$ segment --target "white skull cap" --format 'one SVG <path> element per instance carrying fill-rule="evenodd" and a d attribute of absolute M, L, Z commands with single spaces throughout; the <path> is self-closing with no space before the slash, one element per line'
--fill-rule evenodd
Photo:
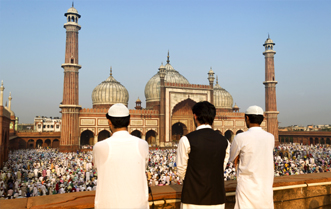
<path fill-rule="evenodd" d="M 263 115 L 263 109 L 260 107 L 255 105 L 253 106 L 248 107 L 245 113 L 247 115 Z"/>
<path fill-rule="evenodd" d="M 117 103 L 113 105 L 109 108 L 108 113 L 108 115 L 112 117 L 125 117 L 129 116 L 129 110 L 124 104 L 120 103 Z"/>

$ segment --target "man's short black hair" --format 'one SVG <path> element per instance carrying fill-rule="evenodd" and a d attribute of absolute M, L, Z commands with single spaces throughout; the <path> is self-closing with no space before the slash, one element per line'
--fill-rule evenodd
<path fill-rule="evenodd" d="M 212 125 L 215 117 L 216 115 L 216 110 L 215 106 L 207 101 L 202 101 L 204 102 L 199 102 L 195 104 L 192 108 L 192 112 L 197 116 L 197 120 L 198 120 L 200 124 L 207 124 Z"/>
<path fill-rule="evenodd" d="M 129 127 L 128 126 L 130 122 L 130 115 L 125 117 L 113 117 L 108 115 L 108 112 L 106 115 L 106 118 L 110 120 L 114 127 L 114 128 L 118 129 L 117 128 Z"/>
<path fill-rule="evenodd" d="M 259 125 L 263 122 L 264 118 L 264 116 L 262 115 L 249 115 L 245 114 L 245 118 L 247 115 L 251 124 L 252 123 L 259 124 Z"/>

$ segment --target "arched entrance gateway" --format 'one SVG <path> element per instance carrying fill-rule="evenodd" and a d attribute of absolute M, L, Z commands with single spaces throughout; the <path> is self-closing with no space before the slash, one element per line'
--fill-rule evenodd
<path fill-rule="evenodd" d="M 38 139 L 36 143 L 36 148 L 40 148 L 43 147 L 43 141 L 40 139 Z"/>
<path fill-rule="evenodd" d="M 46 147 L 50 147 L 51 145 L 51 140 L 50 139 L 46 139 L 45 141 L 45 145 Z"/>
<path fill-rule="evenodd" d="M 33 149 L 34 147 L 34 141 L 35 140 L 32 139 L 28 140 L 28 147 L 29 149 Z"/>
<path fill-rule="evenodd" d="M 180 102 L 176 105 L 174 107 L 172 111 L 171 123 L 172 125 L 171 132 L 170 137 L 171 135 L 171 141 L 178 144 L 178 140 L 184 135 L 195 130 L 195 127 L 193 118 L 192 107 L 197 103 L 188 97 L 186 100 Z"/>
<path fill-rule="evenodd" d="M 243 132 L 242 130 L 238 130 L 236 133 L 236 135 Z"/>
<path fill-rule="evenodd" d="M 86 130 L 81 133 L 80 144 L 81 146 L 86 145 L 94 145 L 94 136 L 93 132 L 89 130 Z"/>
<path fill-rule="evenodd" d="M 176 143 L 178 143 L 178 142 L 182 136 L 187 134 L 188 132 L 187 127 L 182 123 L 179 122 L 175 123 L 172 127 L 172 141 Z"/>
<path fill-rule="evenodd" d="M 149 130 L 146 134 L 146 140 L 148 143 L 149 144 L 155 146 L 157 145 L 156 140 L 156 132 L 153 130 Z"/>
<path fill-rule="evenodd" d="M 324 138 L 321 138 L 320 140 L 320 144 L 324 144 Z"/>
<path fill-rule="evenodd" d="M 100 132 L 98 136 L 98 141 L 101 141 L 110 137 L 111 135 L 109 131 L 105 130 L 104 130 Z"/>
<path fill-rule="evenodd" d="M 139 138 L 142 138 L 142 133 L 138 130 L 133 130 L 135 131 L 131 132 L 131 135 L 135 136 Z"/>

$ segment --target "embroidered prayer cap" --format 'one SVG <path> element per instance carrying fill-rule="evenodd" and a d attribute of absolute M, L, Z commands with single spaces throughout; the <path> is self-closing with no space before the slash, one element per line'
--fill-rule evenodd
<path fill-rule="evenodd" d="M 245 113 L 247 115 L 263 115 L 263 109 L 260 107 L 255 105 L 253 106 L 248 107 L 248 108 Z"/>
<path fill-rule="evenodd" d="M 117 103 L 113 105 L 109 108 L 108 113 L 108 115 L 112 117 L 125 117 L 129 116 L 129 110 L 124 104 L 120 103 Z"/>

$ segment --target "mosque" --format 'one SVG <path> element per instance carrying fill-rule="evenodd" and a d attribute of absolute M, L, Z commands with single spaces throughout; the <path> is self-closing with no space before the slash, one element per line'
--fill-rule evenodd
<path fill-rule="evenodd" d="M 191 108 L 197 101 L 209 101 L 215 105 L 217 112 L 213 127 L 231 140 L 235 134 L 245 131 L 244 113 L 239 112 L 239 107 L 233 104 L 233 99 L 230 93 L 220 86 L 217 78 L 214 86 L 215 77 L 212 69 L 207 73 L 209 85 L 192 84 L 170 64 L 170 57 L 168 53 L 166 64 L 155 68 L 155 73 L 147 83 L 145 87 L 146 107 L 141 107 L 141 100 L 137 98 L 135 109 L 130 109 L 131 118 L 128 130 L 131 134 L 135 135 L 147 141 L 151 146 L 166 147 L 176 145 L 181 136 L 195 130 Z M 63 100 L 60 106 L 62 115 L 62 125 L 60 145 L 60 151 L 71 151 L 76 150 L 83 145 L 91 145 L 112 135 L 105 116 L 109 107 L 116 103 L 122 103 L 128 106 L 129 93 L 123 85 L 113 77 L 111 68 L 109 77 L 96 86 L 92 92 L 92 98 L 93 108 L 82 108 L 79 104 L 79 94 L 78 90 L 79 81 L 78 77 L 80 66 L 78 60 L 78 33 L 81 27 L 77 22 L 81 16 L 75 8 L 71 6 L 65 14 L 67 21 L 64 25 L 66 32 L 65 62 L 62 66 L 64 73 Z M 274 42 L 268 37 L 264 45 L 265 49 L 264 53 L 266 65 L 266 80 L 264 84 L 266 88 L 266 118 L 262 124 L 262 128 L 274 134 L 278 140 L 278 128 L 276 98 L 274 67 Z"/>
<path fill-rule="evenodd" d="M 0 118 L 0 132 L 1 136 L 0 145 L 1 154 L 0 162 L 3 162 L 7 155 L 7 146 L 12 149 L 25 148 L 36 148 L 37 144 L 43 146 L 59 147 L 62 152 L 75 151 L 84 146 L 90 146 L 112 135 L 105 115 L 110 106 L 116 103 L 122 103 L 128 106 L 129 93 L 123 85 L 113 77 L 111 68 L 109 77 L 96 86 L 92 92 L 92 108 L 83 108 L 79 103 L 79 70 L 81 66 L 78 61 L 78 33 L 81 27 L 77 22 L 81 16 L 75 8 L 71 6 L 65 14 L 66 20 L 64 26 L 66 33 L 65 62 L 60 66 L 64 69 L 63 98 L 60 106 L 62 115 L 61 132 L 29 133 L 16 133 L 14 128 L 17 124 L 15 114 L 11 109 L 11 95 L 9 99 L 9 106 L 3 107 L 3 83 L 1 87 Z M 131 119 L 128 132 L 145 140 L 153 147 L 169 147 L 177 144 L 181 136 L 195 130 L 193 115 L 191 109 L 196 102 L 203 101 L 209 101 L 215 105 L 217 113 L 212 127 L 231 140 L 236 134 L 247 130 L 244 119 L 244 113 L 239 111 L 239 107 L 233 104 L 233 99 L 230 93 L 220 86 L 211 68 L 205 77 L 209 80 L 209 85 L 192 84 L 170 64 L 170 57 L 169 52 L 165 64 L 155 68 L 155 73 L 145 85 L 146 108 L 141 106 L 141 100 L 137 98 L 135 108 L 130 110 Z M 277 146 L 279 144 L 278 137 L 278 114 L 276 102 L 276 86 L 274 66 L 274 42 L 268 37 L 263 45 L 266 50 L 262 53 L 265 57 L 265 102 L 265 119 L 261 125 L 263 129 L 274 134 Z M 33 125 L 39 127 L 38 121 Z"/>

